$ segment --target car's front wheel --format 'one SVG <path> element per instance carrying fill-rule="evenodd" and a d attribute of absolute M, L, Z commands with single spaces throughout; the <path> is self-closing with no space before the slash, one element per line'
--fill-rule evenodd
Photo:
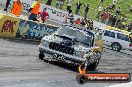
<path fill-rule="evenodd" d="M 39 59 L 43 60 L 45 56 L 41 51 L 39 54 Z"/>
<path fill-rule="evenodd" d="M 112 49 L 112 50 L 117 51 L 119 52 L 122 48 L 120 44 L 118 43 L 114 43 L 111 45 Z"/>

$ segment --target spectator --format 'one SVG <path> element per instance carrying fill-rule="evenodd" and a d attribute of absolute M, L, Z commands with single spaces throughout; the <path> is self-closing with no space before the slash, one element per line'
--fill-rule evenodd
<path fill-rule="evenodd" d="M 62 9 L 62 8 L 64 4 L 64 0 L 56 0 L 56 8 Z"/>
<path fill-rule="evenodd" d="M 122 24 L 121 29 L 125 29 L 126 27 L 126 20 L 124 19 L 121 24 Z"/>
<path fill-rule="evenodd" d="M 5 11 L 7 12 L 7 9 L 9 5 L 11 2 L 11 1 L 14 2 L 11 0 L 7 0 L 6 2 L 6 6 L 4 10 Z"/>
<path fill-rule="evenodd" d="M 121 29 L 121 20 L 122 22 L 121 18 L 117 18 L 115 26 L 116 27 L 120 29 Z"/>
<path fill-rule="evenodd" d="M 68 22 L 71 24 L 75 23 L 74 22 L 74 17 L 73 13 L 69 13 L 71 14 L 68 14 Z"/>
<path fill-rule="evenodd" d="M 103 6 L 104 0 L 99 0 L 99 7 L 101 3 Z"/>
<path fill-rule="evenodd" d="M 107 10 L 106 12 L 105 9 L 101 15 L 101 19 L 100 22 L 105 24 L 108 18 L 109 18 L 109 14 Z"/>
<path fill-rule="evenodd" d="M 80 18 L 79 18 L 74 22 L 76 25 L 80 25 L 81 23 Z"/>
<path fill-rule="evenodd" d="M 87 18 L 82 18 L 81 23 L 79 23 L 83 26 L 87 25 L 86 24 L 86 20 L 85 19 Z"/>
<path fill-rule="evenodd" d="M 62 9 L 64 4 L 64 0 L 60 0 L 60 7 L 59 5 L 60 9 Z"/>
<path fill-rule="evenodd" d="M 85 8 L 84 17 L 87 18 L 88 13 L 89 9 L 89 5 L 88 4 L 83 6 L 85 6 Z"/>
<path fill-rule="evenodd" d="M 115 8 L 115 4 L 110 4 L 109 9 L 110 10 L 116 9 Z"/>
<path fill-rule="evenodd" d="M 52 1 L 53 0 L 47 0 L 46 5 L 51 5 Z"/>
<path fill-rule="evenodd" d="M 99 16 L 103 10 L 103 6 L 99 6 L 98 11 L 97 17 L 95 17 L 99 19 Z"/>
<path fill-rule="evenodd" d="M 128 26 L 128 31 L 131 32 L 132 32 L 132 21 Z"/>
<path fill-rule="evenodd" d="M 109 14 L 109 19 L 107 25 L 111 26 L 112 25 L 112 21 L 114 16 L 111 14 Z"/>
<path fill-rule="evenodd" d="M 56 0 L 56 8 L 59 8 L 59 0 Z"/>
<path fill-rule="evenodd" d="M 116 7 L 117 1 L 118 0 L 113 0 L 113 5 L 115 5 Z"/>
<path fill-rule="evenodd" d="M 120 7 L 116 10 L 116 14 L 119 15 L 121 12 L 121 8 Z"/>
<path fill-rule="evenodd" d="M 37 18 L 37 16 L 39 12 L 40 7 L 40 3 L 39 0 L 35 0 L 35 2 L 34 2 L 29 10 L 29 12 L 31 12 L 31 14 L 30 14 L 28 19 L 30 20 L 37 21 L 38 21 Z"/>
<path fill-rule="evenodd" d="M 93 30 L 93 21 L 91 20 L 89 20 L 89 25 L 90 23 L 89 28 L 91 30 Z"/>
<path fill-rule="evenodd" d="M 132 5 L 130 8 L 130 12 L 132 12 Z"/>
<path fill-rule="evenodd" d="M 48 8 L 44 8 L 42 12 L 40 13 L 40 17 L 43 23 L 49 18 L 49 15 L 47 11 L 46 13 L 46 9 Z"/>
<path fill-rule="evenodd" d="M 13 2 L 13 7 L 12 5 L 11 13 L 17 16 L 19 16 L 22 9 L 23 5 L 20 1 L 21 0 L 17 0 Z"/>
<path fill-rule="evenodd" d="M 117 19 L 117 17 L 118 16 L 114 15 L 112 21 L 112 25 L 110 26 L 114 27 L 116 23 Z"/>
<path fill-rule="evenodd" d="M 72 0 L 68 0 L 67 11 L 71 10 L 72 2 Z"/>
<path fill-rule="evenodd" d="M 75 14 L 78 15 L 78 13 L 80 10 L 82 3 L 80 3 L 80 1 L 76 3 L 76 9 Z"/>

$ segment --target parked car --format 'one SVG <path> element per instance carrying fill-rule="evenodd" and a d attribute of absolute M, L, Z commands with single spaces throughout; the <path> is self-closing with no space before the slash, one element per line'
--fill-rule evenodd
<path fill-rule="evenodd" d="M 93 45 L 94 41 L 94 34 L 91 32 L 84 29 L 82 29 L 76 26 L 62 25 L 64 26 L 59 27 L 58 30 L 50 35 L 43 37 L 39 46 L 39 59 L 45 59 L 45 55 L 49 55 L 51 59 L 54 59 L 58 61 L 67 62 L 67 61 L 72 63 L 75 64 L 79 65 L 83 63 L 85 63 L 86 59 L 86 54 L 89 54 L 90 58 L 90 63 L 88 67 L 90 67 L 90 70 L 95 70 L 99 63 L 101 56 L 101 52 L 99 51 L 99 47 Z"/>
<path fill-rule="evenodd" d="M 123 49 L 130 50 L 132 50 L 132 33 L 124 30 L 121 30 L 116 28 L 110 27 L 108 27 L 104 29 L 100 29 L 103 33 L 102 34 L 102 38 L 105 45 L 111 46 L 114 51 L 119 51 Z"/>

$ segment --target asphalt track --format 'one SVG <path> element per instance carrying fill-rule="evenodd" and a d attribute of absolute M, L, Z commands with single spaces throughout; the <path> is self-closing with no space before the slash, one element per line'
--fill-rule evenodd
<path fill-rule="evenodd" d="M 117 84 L 115 83 L 87 83 L 83 85 L 78 84 L 75 77 L 77 70 L 75 67 L 67 64 L 63 64 L 55 62 L 51 63 L 47 63 L 43 61 L 38 59 L 38 53 L 39 55 L 38 46 L 40 44 L 36 43 L 33 43 L 25 41 L 16 40 L 4 39 L 1 38 L 0 41 L 0 87 L 102 87 L 107 86 L 113 84 Z M 132 73 L 132 51 L 128 51 L 116 52 L 111 50 L 110 48 L 106 47 L 102 55 L 102 57 L 100 61 L 100 63 L 97 69 L 100 71 L 108 73 Z"/>

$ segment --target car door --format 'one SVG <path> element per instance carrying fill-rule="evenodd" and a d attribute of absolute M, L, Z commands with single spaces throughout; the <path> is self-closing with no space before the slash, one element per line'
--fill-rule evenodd
<path fill-rule="evenodd" d="M 117 33 L 117 40 L 120 45 L 121 45 L 123 49 L 129 49 L 131 47 L 129 46 L 131 42 L 130 43 L 130 39 L 128 35 L 125 35 L 121 33 Z"/>
<path fill-rule="evenodd" d="M 111 45 L 115 39 L 115 32 L 110 31 L 106 30 L 103 32 L 102 38 L 104 42 L 105 45 L 111 46 Z"/>

